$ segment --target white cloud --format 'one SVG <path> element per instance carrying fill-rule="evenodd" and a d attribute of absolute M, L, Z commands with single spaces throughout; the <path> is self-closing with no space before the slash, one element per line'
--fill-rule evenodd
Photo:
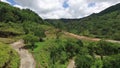
<path fill-rule="evenodd" d="M 15 2 L 19 4 L 20 5 L 14 5 L 14 6 L 22 8 L 24 7 L 25 8 L 29 8 L 36 12 L 37 13 L 43 18 L 80 18 L 86 16 L 87 16 L 93 13 L 97 13 L 112 5 L 119 3 L 120 3 L 120 1 L 119 0 L 14 0 Z M 70 6 L 66 8 L 64 8 L 63 5 L 65 1 L 67 1 L 67 4 Z M 89 4 L 90 4 L 92 3 L 95 5 L 89 6 Z M 3 0 L 1 1 L 5 1 L 7 0 Z"/>
<path fill-rule="evenodd" d="M 120 1 L 118 0 L 75 0 L 77 1 L 73 0 L 69 0 L 68 2 L 70 6 L 69 9 L 70 13 L 73 15 L 73 19 L 74 17 L 79 18 L 86 16 L 87 16 L 93 13 L 97 13 L 107 8 L 112 5 L 117 4 L 115 3 L 120 3 Z M 91 7 L 87 6 L 91 3 L 95 3 L 95 5 Z"/>
<path fill-rule="evenodd" d="M 13 6 L 21 9 L 25 8 L 21 6 L 16 4 L 16 5 Z"/>
<path fill-rule="evenodd" d="M 9 4 L 11 3 L 6 0 L 0 0 L 3 2 L 9 3 Z"/>

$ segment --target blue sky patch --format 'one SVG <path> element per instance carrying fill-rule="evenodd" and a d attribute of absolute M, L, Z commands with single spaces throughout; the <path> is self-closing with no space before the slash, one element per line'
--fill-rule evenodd
<path fill-rule="evenodd" d="M 64 9 L 65 8 L 68 8 L 69 6 L 68 2 L 67 4 L 68 0 L 65 0 L 63 4 Z"/>
<path fill-rule="evenodd" d="M 88 7 L 94 7 L 96 4 L 93 2 L 92 2 L 88 4 Z"/>
<path fill-rule="evenodd" d="M 13 0 L 6 0 L 9 1 L 11 4 L 12 5 L 18 4 Z"/>

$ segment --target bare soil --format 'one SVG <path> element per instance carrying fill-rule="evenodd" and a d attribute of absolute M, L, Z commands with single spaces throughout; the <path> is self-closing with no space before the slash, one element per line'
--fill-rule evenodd
<path fill-rule="evenodd" d="M 67 67 L 68 68 L 75 68 L 75 63 L 74 59 L 71 59 L 69 62 L 69 63 Z"/>
<path fill-rule="evenodd" d="M 94 38 L 83 36 L 77 35 L 72 33 L 66 32 L 64 32 L 64 34 L 78 39 L 91 41 L 99 41 L 102 40 L 98 38 Z M 114 40 L 106 40 L 104 41 L 115 43 L 120 43 L 120 41 Z"/>
<path fill-rule="evenodd" d="M 20 67 L 18 68 L 35 68 L 36 64 L 36 63 L 31 53 L 28 53 L 30 52 L 26 49 L 21 48 L 25 45 L 23 40 L 19 40 L 19 41 L 12 43 L 11 46 L 17 51 L 20 56 Z"/>

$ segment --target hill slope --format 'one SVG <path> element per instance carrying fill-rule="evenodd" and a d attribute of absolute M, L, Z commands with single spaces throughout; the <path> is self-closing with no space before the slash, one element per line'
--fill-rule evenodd
<path fill-rule="evenodd" d="M 21 9 L 14 7 L 13 7 L 10 5 L 6 3 L 0 2 L 0 37 L 4 37 L 2 38 L 6 37 L 4 38 L 9 37 L 18 36 L 31 33 L 35 33 L 35 32 L 39 31 L 40 34 L 40 31 L 43 35 L 44 30 L 42 29 L 40 25 L 44 25 L 46 23 L 41 19 L 43 18 L 41 18 L 34 12 L 29 9 Z"/>
<path fill-rule="evenodd" d="M 81 35 L 89 36 L 91 37 L 106 38 L 118 40 L 120 40 L 120 7 L 119 9 L 120 5 L 120 4 L 116 4 L 116 5 L 110 7 L 106 9 L 99 13 L 90 15 L 90 16 L 84 18 L 78 19 L 52 19 L 54 20 L 50 19 L 47 19 L 46 21 L 52 24 L 52 25 L 70 32 L 75 33 Z"/>
<path fill-rule="evenodd" d="M 34 39 L 42 38 L 46 35 L 44 33 L 45 29 L 42 26 L 46 24 L 37 14 L 32 11 L 28 9 L 21 9 L 14 7 L 13 7 L 10 5 L 6 3 L 0 2 L 0 68 L 19 68 L 20 63 L 20 59 L 18 54 L 10 47 L 8 46 L 10 45 L 4 43 L 11 43 L 15 41 L 17 37 L 18 39 L 16 40 L 20 39 L 23 39 L 23 37 L 29 36 L 31 37 L 27 37 L 31 40 L 31 38 L 36 38 Z M 25 59 L 27 60 L 30 58 L 26 57 Z M 30 62 L 32 63 L 30 60 L 28 63 Z M 28 54 L 26 52 L 26 55 L 25 56 Z M 23 61 L 24 62 L 26 60 L 23 60 Z M 29 65 L 28 67 L 30 68 Z M 20 46 L 19 44 L 18 46 Z M 27 51 L 26 49 L 25 53 L 26 51 Z M 22 53 L 22 50 L 21 51 Z"/>
<path fill-rule="evenodd" d="M 25 21 L 30 21 L 39 23 L 43 23 L 42 19 L 34 12 L 28 9 L 21 9 L 13 7 L 6 3 L 0 2 L 0 16 L 1 14 L 0 18 L 0 22 L 6 22 L 7 23 L 8 22 L 21 23 Z"/>

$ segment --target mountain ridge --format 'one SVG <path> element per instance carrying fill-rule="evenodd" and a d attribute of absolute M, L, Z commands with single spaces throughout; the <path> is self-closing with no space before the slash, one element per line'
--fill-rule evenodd
<path fill-rule="evenodd" d="M 120 17 L 120 3 L 117 4 L 112 6 L 104 10 L 99 13 L 95 13 L 89 16 L 83 18 L 77 19 L 47 19 L 45 20 L 54 26 L 58 28 L 61 27 L 60 28 L 62 29 L 69 32 L 75 33 L 81 35 L 89 36 L 91 37 L 106 38 L 118 40 L 120 40 L 120 36 L 119 38 L 120 32 L 120 19 L 119 21 Z M 59 25 L 59 27 L 57 26 Z"/>

